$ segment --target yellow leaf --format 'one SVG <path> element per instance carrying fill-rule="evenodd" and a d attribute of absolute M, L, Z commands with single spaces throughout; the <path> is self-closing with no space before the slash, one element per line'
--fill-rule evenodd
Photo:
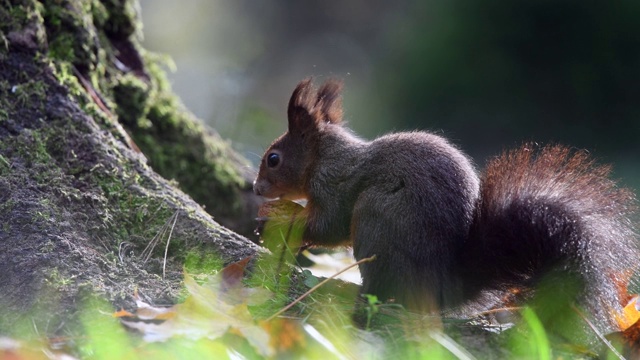
<path fill-rule="evenodd" d="M 635 324 L 640 320 L 640 312 L 637 307 L 638 307 L 638 297 L 636 294 L 623 309 L 621 312 L 615 315 L 616 320 L 622 331 L 626 330 Z"/>

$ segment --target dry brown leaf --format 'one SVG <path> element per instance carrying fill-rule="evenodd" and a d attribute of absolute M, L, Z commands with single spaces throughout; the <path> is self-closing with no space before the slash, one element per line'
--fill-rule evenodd
<path fill-rule="evenodd" d="M 262 323 L 262 326 L 270 333 L 270 345 L 279 353 L 289 352 L 301 349 L 306 346 L 306 341 L 303 330 L 299 323 L 288 319 L 280 318 L 271 321 Z"/>
<path fill-rule="evenodd" d="M 123 309 L 122 309 L 112 314 L 112 316 L 117 318 L 126 317 L 134 317 L 135 315 Z"/>

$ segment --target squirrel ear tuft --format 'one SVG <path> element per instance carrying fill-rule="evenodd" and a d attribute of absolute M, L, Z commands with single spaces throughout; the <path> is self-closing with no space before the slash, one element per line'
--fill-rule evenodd
<path fill-rule="evenodd" d="M 323 84 L 319 89 L 317 95 L 316 111 L 320 118 L 319 120 L 336 124 L 341 123 L 343 113 L 341 92 L 344 84 L 339 80 L 334 79 L 330 79 Z"/>
<path fill-rule="evenodd" d="M 315 96 L 311 78 L 309 77 L 301 81 L 294 90 L 288 105 L 288 122 L 289 132 L 295 133 L 299 132 L 301 133 L 316 127 L 315 119 L 312 115 L 315 105 Z"/>
<path fill-rule="evenodd" d="M 339 124 L 342 120 L 342 110 L 341 91 L 343 86 L 341 81 L 332 79 L 325 82 L 316 92 L 313 87 L 311 78 L 306 78 L 297 85 L 290 99 L 288 107 L 288 113 L 289 131 L 293 133 L 304 133 L 310 130 L 319 129 L 323 123 L 328 123 Z"/>

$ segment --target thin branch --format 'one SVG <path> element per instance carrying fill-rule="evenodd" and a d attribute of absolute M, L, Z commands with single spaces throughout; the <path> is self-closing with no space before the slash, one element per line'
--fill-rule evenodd
<path fill-rule="evenodd" d="M 515 311 L 519 311 L 523 309 L 524 308 L 520 306 L 516 306 L 514 307 L 504 307 L 486 310 L 476 313 L 475 312 L 475 316 L 480 316 L 493 314 L 498 313 L 505 311 L 509 311 L 510 312 Z"/>
<path fill-rule="evenodd" d="M 594 332 L 597 336 L 611 351 L 615 356 L 622 360 L 625 360 L 625 357 L 617 351 L 613 345 L 601 334 L 590 320 L 573 304 L 571 306 L 574 311 L 585 321 Z"/>
<path fill-rule="evenodd" d="M 164 223 L 156 235 L 150 240 L 145 248 L 138 257 L 143 260 L 143 264 L 147 263 L 151 256 L 155 247 L 168 229 L 168 225 L 172 217 L 176 214 L 174 214 Z"/>
<path fill-rule="evenodd" d="M 174 216 L 174 220 L 172 225 L 167 239 L 166 244 L 163 262 L 163 279 L 165 278 L 166 270 L 166 263 L 169 245 L 175 225 L 177 221 L 178 216 L 178 212 L 177 210 Z"/>

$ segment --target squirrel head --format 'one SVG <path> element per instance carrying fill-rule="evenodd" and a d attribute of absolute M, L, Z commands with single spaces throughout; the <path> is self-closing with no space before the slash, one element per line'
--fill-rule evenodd
<path fill-rule="evenodd" d="M 342 82 L 335 80 L 329 80 L 322 84 L 317 90 L 313 87 L 311 78 L 307 78 L 297 85 L 290 99 L 288 107 L 288 131 L 273 142 L 265 153 L 261 161 L 258 176 L 254 183 L 254 192 L 258 195 L 270 198 L 279 198 L 289 200 L 303 199 L 307 198 L 306 184 L 309 177 L 308 171 L 318 159 L 317 148 L 324 132 L 329 131 L 331 126 L 340 125 L 342 118 L 341 94 Z"/>

